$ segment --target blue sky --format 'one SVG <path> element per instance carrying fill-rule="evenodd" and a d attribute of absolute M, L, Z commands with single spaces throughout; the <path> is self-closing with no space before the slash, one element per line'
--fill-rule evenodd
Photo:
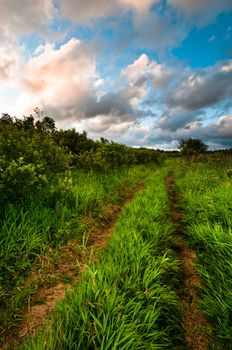
<path fill-rule="evenodd" d="M 202 139 L 213 149 L 232 147 L 232 4 L 230 0 L 61 0 L 1 0 L 0 25 L 0 113 L 9 113 L 18 117 L 33 113 L 34 108 L 38 107 L 55 119 L 57 127 L 84 130 L 93 138 L 103 137 L 133 146 L 144 146 L 165 149 L 175 149 L 182 138 L 197 137 Z"/>

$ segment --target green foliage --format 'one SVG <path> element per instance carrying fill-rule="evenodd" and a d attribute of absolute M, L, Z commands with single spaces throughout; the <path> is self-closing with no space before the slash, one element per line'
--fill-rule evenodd
<path fill-rule="evenodd" d="M 103 253 L 100 263 L 94 264 L 90 263 L 87 271 L 79 283 L 78 288 L 67 295 L 66 300 L 58 305 L 57 309 L 51 320 L 51 327 L 27 343 L 22 345 L 22 349 L 55 349 L 121 349 L 129 350 L 146 349 L 176 349 L 175 344 L 180 334 L 178 301 L 173 286 L 177 278 L 178 266 L 176 261 L 171 255 L 165 243 L 170 237 L 172 230 L 170 221 L 166 220 L 167 206 L 167 197 L 164 180 L 167 174 L 166 170 L 152 175 L 146 188 L 133 202 L 126 206 L 117 224 L 109 244 Z"/>
<path fill-rule="evenodd" d="M 103 138 L 99 141 L 94 141 L 88 138 L 86 132 L 79 133 L 75 130 L 57 130 L 53 119 L 36 109 L 34 115 L 20 119 L 3 114 L 0 120 L 0 204 L 1 208 L 0 219 L 0 253 L 1 307 L 4 312 L 3 328 L 11 332 L 15 327 L 14 322 L 20 318 L 21 312 L 35 290 L 23 286 L 24 282 L 39 256 L 50 249 L 58 251 L 61 245 L 74 238 L 81 237 L 86 231 L 85 225 L 81 223 L 81 218 L 88 216 L 95 220 L 104 217 L 108 205 L 121 200 L 126 195 L 121 191 L 128 186 L 132 186 L 142 177 L 149 173 L 150 169 L 141 165 L 158 163 L 159 155 L 155 150 L 134 149 L 111 142 Z"/>
<path fill-rule="evenodd" d="M 67 172 L 63 175 L 59 174 L 50 187 L 41 188 L 40 193 L 28 200 L 26 205 L 11 205 L 6 208 L 5 218 L 2 222 L 0 232 L 1 246 L 0 255 L 1 267 L 0 271 L 6 276 L 1 280 L 5 283 L 9 280 L 12 285 L 16 285 L 23 271 L 28 272 L 23 266 L 22 259 L 26 259 L 29 267 L 33 262 L 37 253 L 42 253 L 45 248 L 47 243 L 54 246 L 58 245 L 83 233 L 79 227 L 79 220 L 81 216 L 88 215 L 97 217 L 100 212 L 102 212 L 105 205 L 121 197 L 115 196 L 119 190 L 134 183 L 143 175 L 150 170 L 136 167 L 132 169 L 119 172 L 113 172 L 106 174 L 79 172 L 75 171 Z M 26 165 L 21 167 L 13 167 L 14 171 L 18 173 L 19 179 L 16 180 L 18 184 L 21 180 L 20 171 L 29 172 L 27 185 L 33 178 L 30 166 Z M 18 275 L 15 265 L 22 265 L 22 269 Z M 14 277 L 7 273 L 14 270 Z M 24 190 L 24 183 L 21 183 L 22 191 Z M 34 241 L 39 243 L 33 244 Z M 44 242 L 45 246 L 41 243 Z"/>
<path fill-rule="evenodd" d="M 190 138 L 190 139 L 180 141 L 180 152 L 185 156 L 189 156 L 201 154 L 206 152 L 208 147 L 202 140 L 198 139 L 194 139 Z"/>
<path fill-rule="evenodd" d="M 157 163 L 159 159 L 157 152 L 153 150 L 141 149 L 134 149 L 118 144 L 114 143 L 102 138 L 100 142 L 89 139 L 86 132 L 78 133 L 75 129 L 67 130 L 56 130 L 54 119 L 44 115 L 39 109 L 35 109 L 35 119 L 32 115 L 21 119 L 13 118 L 7 114 L 3 114 L 0 120 L 0 192 L 1 190 L 0 203 L 2 205 L 24 199 L 40 190 L 42 185 L 48 183 L 55 174 L 64 172 L 71 165 L 81 169 L 105 172 L 123 167 L 128 167 L 137 164 L 144 164 Z"/>
<path fill-rule="evenodd" d="M 143 165 L 158 164 L 161 158 L 157 151 L 152 149 L 140 148 L 130 148 L 126 146 L 114 143 L 101 142 L 103 143 L 97 148 L 95 152 L 90 152 L 86 151 L 75 158 L 75 161 L 78 167 L 85 169 L 92 170 L 103 171 L 107 171 L 111 169 L 117 169 L 123 167 L 128 167 L 134 165 Z"/>
<path fill-rule="evenodd" d="M 69 162 L 69 158 L 61 148 L 56 143 L 51 136 L 47 132 L 42 133 L 36 129 L 34 122 L 34 118 L 31 116 L 20 121 L 16 119 L 15 122 L 9 115 L 3 115 L 0 121 L 0 190 L 1 194 L 0 199 L 0 204 L 5 205 L 10 202 L 12 203 L 26 198 L 30 195 L 40 190 L 47 183 L 48 179 L 55 173 L 64 171 L 68 166 Z"/>
<path fill-rule="evenodd" d="M 24 287 L 24 282 L 39 257 L 49 251 L 59 252 L 59 247 L 73 239 L 80 239 L 86 233 L 87 227 L 82 223 L 82 219 L 88 217 L 94 220 L 104 217 L 108 207 L 113 203 L 124 199 L 122 190 L 129 186 L 134 186 L 138 179 L 148 174 L 150 169 L 139 166 L 128 169 L 121 169 L 117 172 L 112 170 L 106 174 L 74 170 L 54 176 L 52 183 L 48 183 L 35 195 L 28 197 L 26 201 L 5 207 L 5 217 L 1 220 L 0 233 L 0 277 L 1 287 L 0 292 L 2 319 L 0 331 L 8 329 L 10 333 L 16 329 L 15 322 L 20 319 L 22 310 L 27 304 L 35 290 Z"/>
<path fill-rule="evenodd" d="M 84 152 L 92 152 L 96 150 L 98 146 L 98 144 L 92 140 L 87 137 L 87 134 L 84 130 L 81 134 L 74 129 L 70 129 L 68 130 L 60 130 L 55 132 L 53 136 L 59 146 L 60 145 L 61 147 L 65 147 L 66 151 L 69 152 L 74 155 L 78 155 Z"/>
<path fill-rule="evenodd" d="M 116 143 L 107 144 L 103 143 L 100 147 L 97 148 L 95 152 L 85 152 L 80 155 L 77 159 L 78 166 L 82 168 L 95 170 L 102 171 L 107 171 L 111 169 L 115 169 L 136 164 L 134 155 L 131 153 L 129 148 L 123 145 L 115 144 Z"/>
<path fill-rule="evenodd" d="M 232 321 L 231 314 L 232 296 L 231 292 L 232 288 L 232 221 L 231 217 L 232 205 L 232 185 L 231 180 L 228 176 L 228 170 L 231 169 L 231 160 L 222 159 L 213 157 L 213 161 L 201 163 L 189 164 L 184 164 L 184 172 L 183 165 L 178 168 L 177 175 L 177 182 L 183 198 L 183 209 L 185 210 L 186 230 L 189 236 L 189 240 L 197 251 L 199 261 L 198 270 L 204 281 L 203 290 L 203 299 L 201 302 L 202 309 L 205 314 L 212 322 L 216 336 L 225 345 L 218 348 L 231 348 L 232 340 Z"/>
<path fill-rule="evenodd" d="M 42 165 L 40 164 L 25 163 L 25 162 L 22 156 L 17 160 L 12 160 L 4 170 L 5 163 L 1 158 L 0 163 L 0 190 L 1 194 L 0 203 L 6 203 L 12 201 L 20 200 L 31 194 L 35 189 L 41 189 L 47 183 L 47 179 L 45 174 L 41 170 Z"/>

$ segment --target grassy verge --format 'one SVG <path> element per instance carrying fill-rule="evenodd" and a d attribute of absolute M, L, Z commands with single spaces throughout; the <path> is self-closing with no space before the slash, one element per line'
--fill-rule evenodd
<path fill-rule="evenodd" d="M 90 263 L 87 271 L 83 276 L 76 290 L 68 293 L 66 299 L 59 304 L 53 315 L 49 328 L 38 335 L 30 341 L 22 345 L 22 349 L 55 349 L 99 349 L 103 350 L 150 349 L 175 349 L 180 335 L 178 302 L 174 288 L 178 279 L 178 263 L 173 257 L 167 246 L 172 230 L 172 224 L 167 219 L 168 210 L 167 203 L 167 195 L 164 180 L 167 174 L 166 170 L 162 170 L 150 177 L 146 187 L 130 204 L 126 206 L 117 224 L 112 237 L 99 262 L 95 264 Z"/>
<path fill-rule="evenodd" d="M 198 270 L 204 282 L 203 293 L 203 298 L 201 302 L 201 306 L 204 313 L 211 321 L 214 327 L 215 335 L 227 349 L 232 349 L 232 277 L 232 184 L 231 179 L 228 175 L 228 167 L 231 167 L 231 163 L 220 162 L 220 164 L 214 163 L 185 164 L 178 168 L 176 178 L 183 200 L 183 208 L 185 212 L 186 227 L 186 231 L 189 236 L 189 241 L 197 251 L 199 263 Z M 220 344 L 214 348 L 223 348 Z"/>
<path fill-rule="evenodd" d="M 49 253 L 50 258 L 55 264 L 60 258 L 60 248 L 70 240 L 82 237 L 88 228 L 83 223 L 82 217 L 91 217 L 91 222 L 102 219 L 107 213 L 107 209 L 112 203 L 122 201 L 126 194 L 126 188 L 134 188 L 139 179 L 147 175 L 152 169 L 139 166 L 124 170 L 103 174 L 92 172 L 85 172 L 75 171 L 65 174 L 54 180 L 50 187 L 45 189 L 37 197 L 33 197 L 23 204 L 6 208 L 1 224 L 0 233 L 0 243 L 1 248 L 0 255 L 1 287 L 0 291 L 1 303 L 1 329 L 3 337 L 7 329 L 15 329 L 15 325 L 20 321 L 22 310 L 26 307 L 32 296 L 36 291 L 42 278 L 35 283 L 24 286 L 25 280 L 35 264 L 37 270 L 41 271 L 40 257 Z"/>

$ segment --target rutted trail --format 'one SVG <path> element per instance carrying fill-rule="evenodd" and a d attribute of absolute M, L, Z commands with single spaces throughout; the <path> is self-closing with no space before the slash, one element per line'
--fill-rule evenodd
<path fill-rule="evenodd" d="M 112 237 L 101 255 L 101 259 L 93 263 L 80 280 L 77 289 L 73 289 L 51 315 L 50 326 L 42 330 L 36 336 L 22 344 L 22 348 L 26 350 L 57 349 L 108 349 L 143 350 L 159 348 L 166 349 L 175 349 L 177 342 L 181 341 L 179 305 L 175 289 L 179 272 L 178 261 L 173 255 L 168 245 L 172 235 L 171 220 L 167 216 L 168 210 L 167 195 L 165 183 L 168 168 L 161 168 L 149 177 L 144 190 L 130 203 L 124 209 L 117 221 Z"/>
<path fill-rule="evenodd" d="M 172 247 L 175 251 L 181 263 L 182 283 L 178 292 L 181 305 L 181 310 L 183 318 L 183 326 L 186 345 L 189 350 L 204 350 L 208 349 L 213 339 L 210 329 L 208 320 L 203 316 L 198 306 L 198 287 L 201 283 L 201 281 L 194 266 L 196 262 L 196 252 L 187 246 L 185 236 L 182 230 L 182 214 L 178 209 L 179 200 L 175 188 L 174 178 L 171 174 L 167 179 L 167 185 L 172 214 L 172 219 L 175 229 L 175 234 L 171 243 Z"/>
<path fill-rule="evenodd" d="M 61 261 L 56 268 L 55 273 L 59 280 L 63 273 L 64 274 L 77 282 L 81 278 L 81 274 L 86 270 L 88 261 L 97 259 L 101 251 L 106 245 L 115 226 L 115 224 L 122 210 L 126 204 L 133 200 L 136 194 L 142 190 L 145 183 L 145 179 L 141 179 L 132 193 L 132 189 L 127 189 L 123 202 L 114 204 L 108 209 L 107 217 L 99 221 L 92 226 L 90 221 L 89 226 L 89 236 L 85 247 L 78 251 L 77 251 L 75 246 L 70 241 L 64 248 L 64 254 L 66 258 Z M 35 305 L 29 307 L 25 314 L 17 336 L 10 339 L 8 343 L 3 345 L 3 349 L 7 349 L 12 341 L 16 340 L 20 342 L 26 337 L 33 336 L 40 327 L 48 321 L 49 314 L 53 311 L 57 303 L 65 298 L 65 291 L 73 288 L 73 284 L 60 281 L 55 286 L 51 287 L 41 286 L 36 294 L 34 295 Z M 74 264 L 78 264 L 79 269 L 78 273 L 74 272 Z M 38 301 L 43 300 L 43 303 Z"/>

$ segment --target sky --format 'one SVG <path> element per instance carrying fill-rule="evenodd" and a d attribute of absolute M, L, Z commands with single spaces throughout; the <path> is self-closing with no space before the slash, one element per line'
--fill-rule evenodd
<path fill-rule="evenodd" d="M 8 113 L 19 118 L 33 114 L 36 107 L 55 120 L 58 128 L 74 128 L 78 131 L 87 131 L 89 137 L 96 139 L 103 137 L 113 141 L 133 146 L 166 149 L 177 149 L 180 139 L 193 138 L 201 138 L 211 149 L 232 148 L 232 0 L 0 0 L 0 113 Z"/>

